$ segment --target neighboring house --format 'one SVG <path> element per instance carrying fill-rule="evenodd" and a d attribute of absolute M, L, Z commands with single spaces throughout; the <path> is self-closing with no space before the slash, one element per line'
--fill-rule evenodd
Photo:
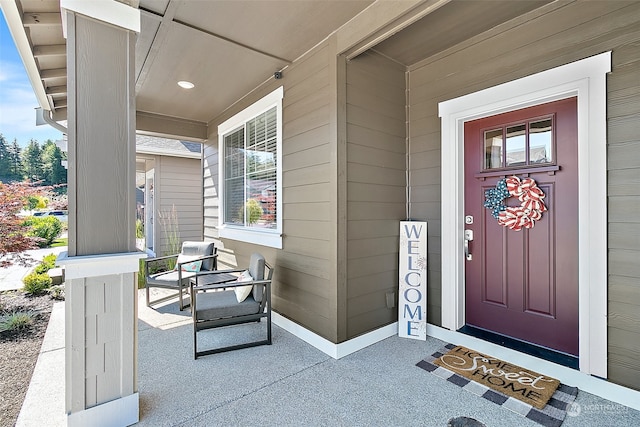
<path fill-rule="evenodd" d="M 171 248 L 168 240 L 173 230 L 177 231 L 177 241 L 194 240 L 202 240 L 203 220 L 201 157 L 202 144 L 144 135 L 136 135 L 136 171 L 144 175 L 142 186 L 144 191 L 143 210 L 146 246 L 159 256 L 171 253 L 177 248 Z"/>
<path fill-rule="evenodd" d="M 273 302 L 277 322 L 336 358 L 397 332 L 398 247 L 399 221 L 409 218 L 428 221 L 428 334 L 461 344 L 472 334 L 488 342 L 511 336 L 525 350 L 568 366 L 557 375 L 638 409 L 640 382 L 640 277 L 639 260 L 640 152 L 640 2 L 597 1 L 413 1 L 275 2 L 156 2 L 140 0 L 142 24 L 136 52 L 136 70 L 113 66 L 119 78 L 136 87 L 136 111 L 113 112 L 113 120 L 123 123 L 135 115 L 138 130 L 204 142 L 202 169 L 204 239 L 215 240 L 222 249 L 221 261 L 241 264 L 256 250 L 276 266 Z M 486 191 L 494 188 L 501 177 L 533 178 L 545 195 L 546 210 L 533 228 L 517 231 L 501 227 L 484 206 Z M 70 40 L 85 53 L 107 48 L 113 36 L 123 37 L 122 46 L 131 46 L 136 25 L 123 22 L 116 32 L 81 16 L 104 17 L 101 13 L 69 5 L 68 17 L 76 19 L 77 31 L 105 31 L 104 37 L 90 43 L 81 37 Z M 41 101 L 56 116 L 65 114 L 66 95 Z M 97 55 L 77 68 L 88 74 L 112 63 Z M 85 133 L 98 128 L 98 120 L 72 112 Z M 247 218 L 251 198 L 259 202 L 264 214 L 255 224 Z M 89 82 L 76 82 L 72 90 L 87 97 L 100 91 Z M 191 93 L 166 83 L 190 79 L 197 87 Z M 113 58 L 133 58 L 130 48 L 112 51 Z M 32 51 L 22 50 L 27 63 Z"/>
<path fill-rule="evenodd" d="M 136 135 L 136 207 L 137 215 L 144 223 L 145 236 L 144 247 L 159 256 L 173 253 L 177 249 L 171 246 L 169 239 L 173 236 L 178 243 L 187 240 L 202 240 L 203 218 L 201 159 L 202 144 L 191 142 L 145 135 Z M 67 138 L 65 136 L 58 146 L 67 152 Z"/>
<path fill-rule="evenodd" d="M 60 150 L 66 153 L 68 150 L 68 143 L 66 134 L 63 134 L 63 139 L 59 140 L 53 142 L 60 148 Z M 61 162 L 62 166 L 66 169 L 68 169 L 68 161 L 66 160 L 62 160 Z"/>

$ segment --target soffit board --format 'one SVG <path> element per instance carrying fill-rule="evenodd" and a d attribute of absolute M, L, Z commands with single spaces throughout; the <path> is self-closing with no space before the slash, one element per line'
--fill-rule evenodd
<path fill-rule="evenodd" d="M 62 50 L 52 50 L 53 46 L 66 46 L 66 41 L 63 36 L 59 4 L 59 0 L 22 0 L 19 4 L 19 8 L 22 12 L 22 17 L 26 35 L 33 52 L 40 53 L 35 58 L 36 67 L 41 78 L 40 82 L 46 93 L 55 87 L 56 95 L 47 94 L 48 110 L 54 110 L 58 106 L 62 108 L 66 107 L 66 89 L 62 91 L 61 88 L 66 88 L 67 81 L 66 74 L 66 47 Z"/>
<path fill-rule="evenodd" d="M 161 23 L 161 17 L 157 15 L 141 11 L 141 31 L 136 41 L 135 72 L 136 79 L 140 74 L 140 73 L 149 53 Z"/>
<path fill-rule="evenodd" d="M 183 4 L 177 9 L 175 20 L 188 23 L 211 33 L 256 50 L 264 52 L 276 57 L 293 61 L 310 49 L 371 4 L 373 0 L 291 1 L 273 0 L 275 1 L 230 1 L 198 2 L 198 7 L 186 7 L 191 5 Z"/>
<path fill-rule="evenodd" d="M 429 57 L 494 27 L 549 3 L 551 0 L 524 0 L 520 1 L 504 0 L 470 1 L 454 0 L 431 13 L 389 38 L 375 46 L 374 50 L 404 65 L 409 66 L 421 60 Z"/>
<path fill-rule="evenodd" d="M 170 0 L 141 0 L 139 3 L 140 8 L 144 8 L 145 9 L 153 12 L 160 15 L 164 14 L 169 4 Z"/>
<path fill-rule="evenodd" d="M 21 0 L 21 4 L 24 12 L 50 12 L 55 13 L 59 12 L 59 0 Z"/>
<path fill-rule="evenodd" d="M 231 105 L 308 51 L 372 3 L 372 0 L 310 1 L 209 1 L 183 2 L 175 0 L 160 3 L 150 0 L 142 0 L 140 4 L 141 12 L 141 29 L 136 50 L 136 104 L 139 111 L 191 120 L 208 122 Z M 195 83 L 196 88 L 186 91 L 176 85 L 181 79 Z"/>
<path fill-rule="evenodd" d="M 273 72 L 284 67 L 287 62 L 280 61 L 188 27 L 172 22 L 160 49 L 155 56 L 154 61 L 138 91 L 136 102 L 138 110 L 197 121 L 208 121 L 217 113 L 223 110 L 273 75 Z M 195 88 L 188 90 L 180 88 L 176 83 L 181 80 L 186 80 L 195 84 Z"/>

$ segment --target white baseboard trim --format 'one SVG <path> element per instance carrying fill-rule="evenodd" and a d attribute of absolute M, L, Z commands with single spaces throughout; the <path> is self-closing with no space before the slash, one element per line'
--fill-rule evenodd
<path fill-rule="evenodd" d="M 475 350 L 532 370 L 558 379 L 561 383 L 571 386 L 577 387 L 581 390 L 634 409 L 640 410 L 640 392 L 621 386 L 600 378 L 583 373 L 579 371 L 504 347 L 464 334 L 429 324 L 427 324 L 427 335 L 446 342 L 471 348 Z"/>
<path fill-rule="evenodd" d="M 335 359 L 339 359 L 392 336 L 397 335 L 398 331 L 398 327 L 397 322 L 380 328 L 347 341 L 342 343 L 336 344 L 324 338 L 277 313 L 272 311 L 272 319 L 273 323 Z"/>
<path fill-rule="evenodd" d="M 135 424 L 139 421 L 139 394 L 137 393 L 101 404 L 76 413 L 67 414 L 67 427 L 73 427 L 77 426 L 80 427 L 90 426 L 94 427 L 127 426 Z"/>

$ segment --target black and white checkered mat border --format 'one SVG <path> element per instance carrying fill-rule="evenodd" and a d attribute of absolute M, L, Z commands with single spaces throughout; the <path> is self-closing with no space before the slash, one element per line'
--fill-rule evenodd
<path fill-rule="evenodd" d="M 546 427 L 560 427 L 566 417 L 567 409 L 575 399 L 579 389 L 561 384 L 552 396 L 545 407 L 541 410 L 512 397 L 502 394 L 476 382 L 470 380 L 432 363 L 436 359 L 456 346 L 448 343 L 446 346 L 416 364 L 419 367 L 466 390 L 536 422 Z"/>

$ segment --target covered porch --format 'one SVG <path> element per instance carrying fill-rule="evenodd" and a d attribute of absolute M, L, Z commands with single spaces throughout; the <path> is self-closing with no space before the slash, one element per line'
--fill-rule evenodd
<path fill-rule="evenodd" d="M 416 366 L 418 362 L 441 347 L 446 342 L 430 336 L 426 342 L 400 338 L 393 336 L 337 360 L 320 351 L 282 328 L 275 326 L 273 345 L 259 347 L 193 359 L 189 312 L 179 312 L 175 301 L 155 310 L 147 308 L 141 292 L 139 298 L 139 358 L 140 426 L 281 425 L 285 426 L 356 425 L 445 426 L 451 418 L 472 417 L 487 426 L 541 426 L 535 422 L 465 390 Z M 47 425 L 53 427 L 66 425 L 64 406 L 64 358 L 64 302 L 55 306 L 36 370 L 18 421 L 17 426 Z M 564 420 L 563 426 L 639 425 L 640 412 L 581 390 L 575 402 L 580 407 Z M 233 335 L 234 331 L 214 330 L 208 339 L 220 339 Z"/>
<path fill-rule="evenodd" d="M 413 365 L 428 353 L 435 340 L 462 343 L 638 409 L 640 370 L 637 359 L 639 322 L 637 186 L 632 185 L 640 167 L 638 133 L 639 6 L 637 2 L 407 0 L 403 1 L 196 2 L 133 0 L 95 2 L 0 0 L 6 14 L 8 9 L 36 92 L 51 121 L 69 119 L 72 202 L 69 263 L 73 271 L 67 308 L 67 413 L 71 421 L 105 416 L 125 404 L 128 423 L 165 413 L 175 417 L 199 400 L 187 393 L 197 389 L 216 398 L 175 423 L 209 424 L 204 414 L 260 416 L 237 405 L 264 398 L 275 423 L 293 406 L 305 421 L 303 408 L 315 405 L 300 397 L 316 394 L 357 407 L 382 399 L 374 414 L 384 421 L 389 401 L 413 402 L 423 395 L 438 408 L 452 408 L 446 399 L 469 403 L 458 391 L 448 398 L 437 381 L 420 390 Z M 465 324 L 465 266 L 462 234 L 465 224 L 463 173 L 458 169 L 466 151 L 452 130 L 464 122 L 570 95 L 592 102 L 600 114 L 591 119 L 591 106 L 579 108 L 578 123 L 593 123 L 596 128 L 580 135 L 580 161 L 579 210 L 575 213 L 580 233 L 576 288 L 570 297 L 579 304 L 572 337 L 579 341 L 579 372 L 455 332 Z M 146 370 L 149 363 L 165 366 L 152 347 L 171 334 L 180 343 L 181 319 L 162 315 L 147 323 L 144 306 L 136 303 L 134 281 L 139 256 L 133 244 L 134 162 L 132 146 L 136 132 L 183 138 L 202 143 L 202 240 L 215 241 L 226 259 L 243 260 L 257 250 L 276 266 L 273 304 L 278 330 L 274 347 L 255 350 L 276 365 L 292 352 L 292 370 L 280 369 L 280 375 L 249 374 L 256 359 L 241 360 L 251 380 L 229 399 L 218 395 L 215 373 L 224 359 L 233 373 L 233 355 L 215 358 L 208 369 L 174 354 L 168 384 Z M 428 221 L 428 309 L 424 323 L 430 337 L 425 344 L 397 340 L 398 222 L 410 218 Z M 236 218 L 247 198 L 242 184 L 226 194 L 225 150 L 241 127 L 248 127 L 269 111 L 276 137 L 256 157 L 278 170 L 257 185 L 256 195 L 275 208 L 262 231 Z M 598 89 L 547 83 L 546 75 L 595 57 L 605 58 L 596 80 L 586 73 L 580 80 L 598 82 Z M 363 401 L 352 401 L 348 387 L 322 380 L 326 366 L 343 373 L 351 369 L 367 380 L 354 389 Z M 517 99 L 502 97 L 498 106 L 491 91 L 533 78 L 540 80 Z M 439 107 L 468 97 L 482 99 L 479 106 L 456 108 L 448 131 Z M 423 406 L 406 406 L 411 421 L 428 417 Z M 110 304 L 95 308 L 94 296 L 109 293 Z M 66 42 L 61 34 L 60 4 L 69 32 Z M 336 413 L 318 411 L 318 419 L 327 424 Z M 98 373 L 106 356 L 121 358 Z M 281 393 L 290 396 L 296 407 L 272 397 Z M 97 332 L 89 346 L 84 322 Z M 120 325 L 119 336 L 112 340 L 112 320 Z M 396 365 L 394 359 L 417 358 L 411 364 Z M 170 350 L 189 352 L 189 344 Z M 278 339 L 296 344 L 279 346 Z M 364 375 L 379 368 L 379 376 Z M 383 371 L 394 365 L 399 372 Z"/>

